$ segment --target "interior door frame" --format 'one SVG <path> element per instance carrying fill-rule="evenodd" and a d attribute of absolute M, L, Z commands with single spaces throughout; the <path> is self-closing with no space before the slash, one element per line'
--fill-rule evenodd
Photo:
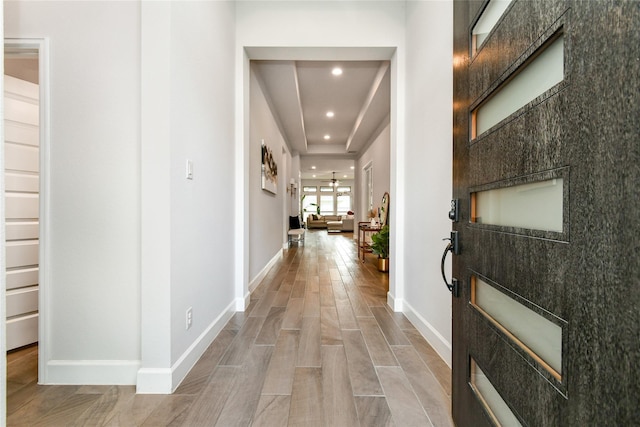
<path fill-rule="evenodd" d="M 39 312 L 38 329 L 38 384 L 47 384 L 47 363 L 50 358 L 50 335 L 48 327 L 51 323 L 49 310 L 51 298 L 49 258 L 50 250 L 50 130 L 50 98 L 49 94 L 50 82 L 49 54 L 50 50 L 48 38 L 5 38 L 3 46 L 3 60 L 6 53 L 6 49 L 30 51 L 37 50 L 38 54 L 39 92 L 40 99 L 39 112 L 39 146 L 40 150 L 39 219 L 39 284 L 38 307 Z M 6 299 L 6 283 L 3 279 L 2 292 L 2 298 Z M 6 329 L 6 318 L 3 313 L 2 320 L 2 329 Z M 2 229 L 6 228 L 4 214 L 2 214 Z M 6 351 L 3 351 L 3 357 L 6 358 Z M 1 363 L 6 365 L 6 360 Z M 2 140 L 4 145 L 4 135 Z"/>

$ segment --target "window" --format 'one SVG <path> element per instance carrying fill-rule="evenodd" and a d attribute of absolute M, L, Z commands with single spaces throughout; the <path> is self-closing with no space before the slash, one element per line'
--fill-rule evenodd
<path fill-rule="evenodd" d="M 304 186 L 303 188 L 303 192 L 306 193 L 313 193 L 317 192 L 317 187 L 315 186 Z"/>
<path fill-rule="evenodd" d="M 321 195 L 320 200 L 320 211 L 321 215 L 333 215 L 334 213 L 334 198 L 333 194 L 329 195 Z"/>
<path fill-rule="evenodd" d="M 321 186 L 320 189 L 321 192 L 332 192 L 334 191 L 334 187 L 328 186 L 329 187 L 323 186 Z"/>
<path fill-rule="evenodd" d="M 350 193 L 351 191 L 351 187 L 349 186 L 339 186 L 341 187 L 337 187 L 337 192 L 340 193 Z"/>
<path fill-rule="evenodd" d="M 349 210 L 350 212 L 351 208 L 351 198 L 350 194 L 341 194 L 337 196 L 337 214 L 340 215 L 346 215 Z"/>

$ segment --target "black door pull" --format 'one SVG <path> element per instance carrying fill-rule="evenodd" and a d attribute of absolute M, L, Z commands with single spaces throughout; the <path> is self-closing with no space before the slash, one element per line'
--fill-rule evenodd
<path fill-rule="evenodd" d="M 444 269 L 445 261 L 447 256 L 450 251 L 457 255 L 461 252 L 460 251 L 458 240 L 458 231 L 451 231 L 451 237 L 442 240 L 450 240 L 446 247 L 443 253 L 441 261 L 441 271 L 443 280 L 448 289 L 452 293 L 454 297 L 459 297 L 459 281 L 453 277 L 451 283 L 448 282 Z"/>

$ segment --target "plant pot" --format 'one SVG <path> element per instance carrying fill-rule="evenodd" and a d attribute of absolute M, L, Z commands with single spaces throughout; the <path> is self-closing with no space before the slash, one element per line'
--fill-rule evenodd
<path fill-rule="evenodd" d="M 389 258 L 378 258 L 378 270 L 382 272 L 388 272 L 389 270 Z"/>

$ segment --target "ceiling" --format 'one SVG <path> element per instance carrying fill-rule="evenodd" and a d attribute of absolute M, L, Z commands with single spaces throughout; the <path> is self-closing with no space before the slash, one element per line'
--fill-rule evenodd
<path fill-rule="evenodd" d="M 282 60 L 253 60 L 251 64 L 276 121 L 292 152 L 300 155 L 302 179 L 329 179 L 334 171 L 337 178 L 353 179 L 354 160 L 373 141 L 389 122 L 390 102 L 390 72 L 389 61 L 304 61 Z M 343 72 L 337 76 L 331 72 L 337 67 Z M 333 117 L 326 117 L 329 111 L 334 113 Z"/>

